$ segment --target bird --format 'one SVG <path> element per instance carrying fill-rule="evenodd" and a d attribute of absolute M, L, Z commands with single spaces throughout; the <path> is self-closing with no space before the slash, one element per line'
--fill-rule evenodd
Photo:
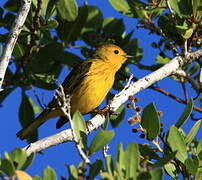
<path fill-rule="evenodd" d="M 77 110 L 82 114 L 88 114 L 100 105 L 112 87 L 114 83 L 116 73 L 130 56 L 123 50 L 119 46 L 112 44 L 104 44 L 97 48 L 91 58 L 83 61 L 74 67 L 70 73 L 67 76 L 62 84 L 63 89 L 65 94 L 71 95 L 70 103 L 71 111 L 71 117 Z M 62 117 L 63 113 L 59 106 L 58 101 L 54 96 L 53 99 L 41 113 L 38 117 L 33 120 L 29 125 L 25 127 L 17 133 L 17 137 L 23 140 L 29 137 L 32 133 L 35 130 L 49 119 L 62 116 L 56 124 L 56 128 L 62 127 L 68 120 Z"/>

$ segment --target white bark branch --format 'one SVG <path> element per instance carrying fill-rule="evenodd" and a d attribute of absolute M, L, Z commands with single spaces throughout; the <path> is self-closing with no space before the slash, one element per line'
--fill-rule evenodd
<path fill-rule="evenodd" d="M 21 31 L 27 16 L 31 5 L 32 0 L 21 0 L 22 5 L 18 13 L 12 26 L 11 31 L 8 37 L 8 40 L 4 48 L 4 50 L 1 58 L 0 65 L 0 92 L 2 89 L 2 85 L 6 71 L 9 62 L 9 58 L 10 59 L 15 45 L 19 35 Z"/>
<path fill-rule="evenodd" d="M 154 72 L 142 78 L 135 82 L 128 83 L 124 89 L 119 93 L 115 96 L 109 105 L 111 109 L 111 110 L 116 111 L 121 104 L 125 103 L 128 99 L 128 97 L 133 95 L 144 89 L 145 89 L 158 81 L 173 74 L 181 68 L 184 64 L 192 62 L 194 60 L 199 59 L 202 55 L 202 49 L 201 49 L 191 53 L 188 53 L 186 57 L 179 56 L 174 58 L 168 63 Z M 57 134 L 50 136 L 31 144 L 24 148 L 26 151 L 28 155 L 29 155 L 34 152 L 38 152 L 53 146 L 69 141 L 73 141 L 73 137 L 71 129 L 67 129 Z M 96 129 L 102 125 L 105 121 L 105 117 L 98 114 L 91 119 L 88 124 L 89 124 L 88 128 L 89 132 L 90 132 Z"/>

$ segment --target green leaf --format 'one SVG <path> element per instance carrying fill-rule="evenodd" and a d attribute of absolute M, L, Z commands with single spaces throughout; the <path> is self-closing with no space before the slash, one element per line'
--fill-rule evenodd
<path fill-rule="evenodd" d="M 200 128 L 201 120 L 200 120 L 198 121 L 197 121 L 191 129 L 189 133 L 188 134 L 185 139 L 185 143 L 188 145 L 191 143 L 198 132 L 199 128 Z"/>
<path fill-rule="evenodd" d="M 53 19 L 49 19 L 49 21 L 48 19 L 45 25 L 41 27 L 41 30 L 52 29 L 53 29 L 57 28 L 59 24 L 57 20 Z"/>
<path fill-rule="evenodd" d="M 17 0 L 9 0 L 4 4 L 4 8 L 8 11 L 14 12 L 18 12 L 19 8 L 21 5 L 20 1 L 19 0 L 15 1 Z"/>
<path fill-rule="evenodd" d="M 42 109 L 34 103 L 34 101 L 30 98 L 28 98 L 28 99 L 30 103 L 33 108 L 34 114 L 38 114 L 38 113 L 42 112 Z"/>
<path fill-rule="evenodd" d="M 95 163 L 93 163 L 90 169 L 89 176 L 88 178 L 91 179 L 95 179 L 95 178 L 99 173 L 99 172 L 103 171 L 103 164 L 101 160 L 97 159 L 96 159 Z"/>
<path fill-rule="evenodd" d="M 173 179 L 178 180 L 178 173 L 176 168 L 174 164 L 171 163 L 167 163 L 164 167 L 166 171 Z"/>
<path fill-rule="evenodd" d="M 202 170 L 199 169 L 196 174 L 195 176 L 195 180 L 201 180 L 202 178 Z"/>
<path fill-rule="evenodd" d="M 152 170 L 150 170 L 151 178 L 151 180 L 162 180 L 163 178 L 164 172 L 163 174 L 163 169 L 161 168 L 156 168 Z"/>
<path fill-rule="evenodd" d="M 140 156 L 138 148 L 138 145 L 134 143 L 132 143 L 128 145 L 124 154 L 125 159 L 126 175 L 126 179 L 136 179 L 137 175 L 138 165 L 139 167 Z"/>
<path fill-rule="evenodd" d="M 21 170 L 26 170 L 32 163 L 34 159 L 35 155 L 33 152 L 32 154 L 27 157 L 26 161 L 21 168 Z"/>
<path fill-rule="evenodd" d="M 125 155 L 123 150 L 123 146 L 120 142 L 118 146 L 117 150 L 118 148 L 116 155 L 116 161 L 115 168 L 117 172 L 120 177 L 124 177 L 125 167 Z"/>
<path fill-rule="evenodd" d="M 87 131 L 85 122 L 80 112 L 78 112 L 78 111 L 74 113 L 72 121 L 73 121 L 73 129 L 76 135 L 77 139 L 78 140 L 81 147 L 81 148 L 85 148 L 86 150 L 87 146 Z"/>
<path fill-rule="evenodd" d="M 195 175 L 197 171 L 198 167 L 198 165 L 199 165 L 197 160 L 195 158 L 195 160 L 191 158 L 187 158 L 189 159 L 186 159 L 185 163 L 184 163 L 186 167 L 187 168 L 189 173 L 193 175 Z"/>
<path fill-rule="evenodd" d="M 40 9 L 40 15 L 45 16 L 46 15 L 46 11 L 49 1 L 50 0 L 42 0 L 44 1 L 40 4 L 42 5 Z M 33 0 L 33 4 L 35 7 L 35 9 L 38 5 L 38 0 Z"/>
<path fill-rule="evenodd" d="M 192 35 L 194 30 L 193 28 L 189 28 L 186 26 L 180 26 L 178 25 L 176 26 L 177 30 L 181 36 L 185 39 L 189 39 Z"/>
<path fill-rule="evenodd" d="M 111 115 L 110 117 L 110 121 L 113 128 L 119 127 L 118 126 L 121 122 L 123 119 L 125 115 L 125 106 L 122 104 L 116 111 L 117 114 L 118 112 L 118 115 Z"/>
<path fill-rule="evenodd" d="M 40 177 L 36 175 L 37 176 L 34 176 L 32 180 L 41 180 L 41 178 Z"/>
<path fill-rule="evenodd" d="M 49 0 L 49 1 L 47 5 L 46 11 L 45 15 L 46 13 L 46 18 L 48 19 L 52 16 L 54 15 L 55 9 L 56 4 L 58 0 Z"/>
<path fill-rule="evenodd" d="M 159 158 L 158 154 L 155 152 L 155 149 L 152 149 L 150 145 L 144 144 L 138 144 L 139 149 L 140 153 L 143 157 L 150 157 L 148 158 L 158 160 Z"/>
<path fill-rule="evenodd" d="M 197 156 L 201 151 L 202 153 L 202 140 L 201 138 L 197 146 L 196 150 Z"/>
<path fill-rule="evenodd" d="M 176 157 L 183 163 L 185 162 L 185 161 L 188 157 L 187 153 L 187 149 L 184 139 L 178 130 L 176 126 L 172 125 L 170 129 L 168 135 L 167 140 L 170 145 L 170 146 L 172 150 L 173 151 L 177 151 Z"/>
<path fill-rule="evenodd" d="M 77 169 L 74 165 L 70 165 L 69 167 L 68 165 L 68 170 L 70 178 L 71 179 L 73 180 L 74 178 L 75 180 L 78 179 L 78 173 Z"/>
<path fill-rule="evenodd" d="M 90 154 L 92 154 L 103 148 L 103 147 L 111 141 L 115 134 L 114 131 L 102 130 L 100 130 L 96 135 L 91 143 L 89 150 L 90 150 Z"/>
<path fill-rule="evenodd" d="M 25 50 L 21 44 L 17 42 L 16 43 L 14 47 L 14 49 L 12 55 L 13 56 L 16 58 L 20 58 L 24 55 L 25 51 Z"/>
<path fill-rule="evenodd" d="M 142 127 L 146 130 L 147 137 L 149 140 L 153 140 L 156 136 L 157 137 L 160 131 L 160 124 L 159 117 L 155 106 L 152 102 L 151 104 L 147 105 L 144 109 L 142 114 L 141 123 L 140 123 Z"/>
<path fill-rule="evenodd" d="M 11 160 L 7 159 L 2 159 L 4 160 L 1 160 L 0 170 L 2 171 L 9 176 L 13 176 L 15 172 L 15 168 L 14 165 Z"/>
<path fill-rule="evenodd" d="M 81 6 L 83 7 L 79 7 L 78 14 L 78 15 L 75 21 L 73 22 L 69 22 L 63 19 L 62 19 L 58 16 L 57 15 L 56 19 L 59 23 L 59 25 L 57 29 L 57 33 L 59 37 L 65 44 L 65 45 L 69 44 L 69 43 L 77 40 L 80 39 L 81 32 L 83 28 L 85 23 L 86 23 L 87 16 L 88 14 L 88 10 L 86 6 Z"/>
<path fill-rule="evenodd" d="M 22 126 L 23 127 L 25 127 L 29 125 L 29 124 L 33 122 L 34 118 L 34 111 L 32 106 L 30 102 L 28 97 L 24 94 L 26 93 L 22 93 L 22 98 L 19 110 L 19 119 Z M 33 131 L 32 135 L 28 138 L 28 142 L 32 142 L 37 140 L 38 136 L 37 130 L 36 130 L 34 131 Z"/>
<path fill-rule="evenodd" d="M 189 117 L 192 111 L 193 107 L 193 99 L 191 98 L 187 104 L 183 113 L 180 117 L 176 124 L 174 125 L 178 128 L 181 127 Z"/>
<path fill-rule="evenodd" d="M 53 168 L 52 170 L 52 168 L 48 166 L 43 172 L 43 175 L 42 180 L 57 180 L 57 176 L 54 170 Z"/>
<path fill-rule="evenodd" d="M 113 166 L 113 161 L 111 155 L 107 155 L 105 158 L 106 162 L 106 170 L 109 174 L 113 176 L 114 167 Z"/>
<path fill-rule="evenodd" d="M 10 154 L 10 157 L 15 164 L 16 168 L 19 169 L 23 166 L 26 161 L 27 157 L 27 155 L 25 151 L 19 148 L 14 149 Z"/>
<path fill-rule="evenodd" d="M 75 21 L 76 17 L 77 19 L 78 13 L 78 9 L 77 2 L 74 0 L 58 0 L 57 4 L 57 8 L 62 18 L 70 22 L 73 21 Z"/>
<path fill-rule="evenodd" d="M 102 13 L 99 8 L 98 8 L 95 6 L 87 6 L 87 17 L 86 22 L 83 29 L 82 28 L 82 32 L 81 34 L 85 33 L 83 32 L 92 31 L 96 31 L 100 28 L 102 27 L 103 17 Z"/>
<path fill-rule="evenodd" d="M 169 162 L 171 162 L 169 161 L 175 158 L 173 157 L 175 157 L 177 152 L 173 152 L 169 154 L 164 154 L 164 156 L 158 160 L 158 161 L 154 163 L 153 167 L 156 168 L 157 167 L 161 167 L 168 163 Z"/>
<path fill-rule="evenodd" d="M 113 8 L 114 8 L 121 13 L 129 17 L 134 17 L 134 16 L 129 5 L 127 1 L 123 0 L 109 0 L 110 3 Z"/>
<path fill-rule="evenodd" d="M 188 0 L 168 0 L 169 7 L 173 10 L 180 16 L 191 16 L 192 12 L 192 1 Z"/>
<path fill-rule="evenodd" d="M 165 64 L 169 62 L 170 60 L 170 58 L 168 57 L 163 57 L 159 55 L 156 57 L 156 62 L 159 64 Z"/>

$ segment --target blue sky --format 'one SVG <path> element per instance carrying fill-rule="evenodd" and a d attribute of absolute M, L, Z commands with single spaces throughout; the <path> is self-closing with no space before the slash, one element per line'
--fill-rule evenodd
<path fill-rule="evenodd" d="M 15 133 L 21 129 L 18 119 L 18 108 L 21 101 L 21 90 L 18 88 L 4 101 L 0 110 L 1 123 L 0 130 L 0 135 L 1 139 L 0 144 L 0 152 L 1 154 L 7 150 L 8 152 L 17 147 L 22 147 L 27 146 L 25 142 L 18 139 L 17 138 Z M 59 176 L 67 176 L 67 169 L 64 164 L 72 165 L 73 164 L 77 165 L 81 160 L 77 152 L 73 143 L 66 143 L 49 149 L 45 150 L 43 155 L 37 154 L 34 162 L 28 171 L 31 175 L 42 174 L 42 170 L 48 165 L 54 168 Z M 142 63 L 149 65 L 155 63 L 155 58 L 158 53 L 156 49 L 151 48 L 151 42 L 158 42 L 158 37 L 154 35 L 149 35 L 148 32 L 142 29 L 136 29 L 137 22 L 136 20 L 122 15 L 112 8 L 107 0 L 88 0 L 89 5 L 94 5 L 99 7 L 105 17 L 110 17 L 123 18 L 127 33 L 135 29 L 134 37 L 138 38 L 144 53 Z M 160 120 L 165 123 L 165 129 L 168 130 L 170 126 L 176 122 L 182 113 L 185 106 L 155 91 L 146 89 L 136 95 L 140 101 L 136 104 L 142 108 L 154 101 L 158 110 L 163 112 L 163 116 Z M 125 146 L 133 141 L 137 143 L 143 143 L 148 142 L 139 138 L 139 135 L 131 133 L 132 128 L 127 122 L 128 118 L 133 115 L 129 110 L 127 110 L 125 119 L 118 128 L 114 129 L 116 134 L 110 145 L 109 153 L 115 154 L 115 149 L 120 141 Z M 158 83 L 158 86 L 183 99 L 183 92 L 180 85 L 169 78 L 166 78 Z M 53 119 L 44 124 L 39 130 L 40 138 L 48 136 L 60 131 L 55 129 L 55 120 Z M 142 77 L 151 72 L 140 70 L 134 66 L 130 66 L 131 72 L 135 74 L 135 77 Z M 45 92 L 45 98 L 47 103 L 54 91 L 43 91 L 36 89 L 39 95 Z M 195 123 L 189 119 L 190 122 L 185 124 L 183 128 L 185 132 L 189 132 L 190 127 Z M 66 68 L 61 75 L 58 81 L 62 82 L 68 71 Z M 195 96 L 194 92 L 188 84 L 188 89 L 190 96 Z M 101 152 L 93 156 L 93 160 L 101 156 Z M 33 93 L 34 92 L 30 91 L 26 93 L 34 98 Z M 94 132 L 89 136 L 89 140 L 93 138 Z M 0 6 L 4 5 L 4 1 L 0 1 Z M 202 135 L 198 133 L 197 137 L 201 139 Z M 81 5 L 85 1 L 80 1 L 77 2 Z M 88 119 L 89 115 L 84 118 Z"/>

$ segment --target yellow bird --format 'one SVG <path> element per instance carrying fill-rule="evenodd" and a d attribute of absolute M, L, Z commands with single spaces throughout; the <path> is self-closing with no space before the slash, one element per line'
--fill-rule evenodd
<path fill-rule="evenodd" d="M 92 57 L 74 67 L 62 84 L 65 94 L 71 94 L 70 106 L 71 104 L 71 116 L 78 110 L 81 114 L 86 114 L 90 112 L 100 105 L 109 91 L 112 87 L 115 79 L 115 74 L 126 60 L 129 56 L 119 47 L 115 45 L 111 44 L 101 46 L 97 49 Z M 29 125 L 17 133 L 17 135 L 20 139 L 24 139 L 30 136 L 31 133 L 49 119 L 57 117 L 63 115 L 63 114 L 59 107 L 57 99 L 53 98 L 53 99 L 48 105 L 46 109 Z M 56 127 L 58 128 L 68 121 L 62 118 L 57 122 Z"/>

